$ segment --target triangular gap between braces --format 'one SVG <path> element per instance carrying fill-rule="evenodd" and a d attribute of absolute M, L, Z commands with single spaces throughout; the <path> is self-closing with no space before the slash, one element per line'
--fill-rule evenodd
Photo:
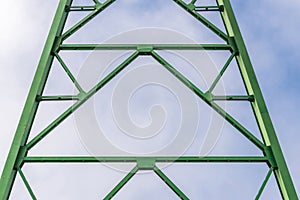
<path fill-rule="evenodd" d="M 263 163 L 196 163 L 190 164 L 178 163 L 174 163 L 161 170 L 179 187 L 181 188 L 190 199 L 243 199 L 246 195 L 254 199 L 259 189 L 260 185 L 264 179 L 269 168 Z M 240 190 L 236 194 L 236 185 L 239 185 Z M 212 175 L 218 177 L 218 181 L 212 179 Z M 221 193 L 215 193 L 218 189 L 222 191 Z M 269 200 L 273 198 L 265 198 Z M 199 194 L 203 194 L 200 197 Z M 248 181 L 243 181 L 247 179 Z"/>
<path fill-rule="evenodd" d="M 44 102 L 40 102 L 39 107 L 37 112 L 29 135 L 28 142 L 35 137 L 43 130 L 48 126 L 59 116 L 75 102 L 72 101 L 42 101 Z"/>
<path fill-rule="evenodd" d="M 211 150 L 208 154 L 208 156 L 225 156 L 223 155 L 232 156 L 264 156 L 262 150 L 261 150 L 252 142 L 230 124 L 226 121 L 222 128 L 220 135 L 217 141 L 215 141 L 215 145 L 213 146 Z"/>
<path fill-rule="evenodd" d="M 90 156 L 90 154 L 87 150 L 84 144 L 81 140 L 79 132 L 77 130 L 77 125 L 72 117 L 68 117 L 62 122 L 54 129 L 44 138 L 33 146 L 28 152 L 29 157 L 30 156 L 67 156 L 71 155 L 78 156 Z M 43 129 L 51 124 L 49 123 L 45 125 L 47 126 L 42 126 L 42 129 L 37 132 L 36 130 L 29 139 L 29 142 L 40 133 L 41 133 Z M 58 117 L 56 116 L 53 118 L 55 119 Z M 51 119 L 51 123 L 54 121 Z"/>
<path fill-rule="evenodd" d="M 29 192 L 26 187 L 19 173 L 18 172 L 10 195 L 10 199 L 19 199 L 20 196 L 22 196 L 22 199 L 27 200 L 32 200 L 32 199 Z"/>
<path fill-rule="evenodd" d="M 226 96 L 226 94 L 221 94 L 217 92 L 221 91 L 227 93 L 225 92 L 227 91 L 222 91 L 224 89 L 226 90 L 226 86 L 227 84 L 222 80 L 224 80 L 224 76 L 229 73 L 225 73 L 228 71 L 230 71 L 231 66 L 235 56 L 234 53 L 231 53 L 226 59 L 221 66 L 221 67 L 218 72 L 218 74 L 214 77 L 212 82 L 207 91 L 210 94 L 222 95 Z M 220 85 L 221 83 L 222 85 L 222 86 Z"/>
<path fill-rule="evenodd" d="M 262 142 L 263 142 L 262 136 L 260 130 L 259 125 L 256 120 L 255 115 L 251 106 L 251 102 L 247 101 L 228 101 L 230 102 L 226 102 L 226 112 L 227 112 L 233 117 L 244 127 L 250 132 L 258 139 Z"/>
<path fill-rule="evenodd" d="M 73 94 L 80 94 L 80 92 L 84 92 L 81 90 L 85 90 L 85 89 L 82 84 L 78 79 L 79 74 L 82 68 L 86 63 L 86 62 L 89 58 L 89 56 L 93 53 L 90 51 L 79 51 L 81 50 L 73 51 L 65 51 L 61 50 L 59 53 L 59 56 L 68 69 L 68 70 L 73 77 L 76 81 L 78 85 L 76 86 L 74 83 L 74 82 L 70 76 L 68 76 L 69 80 L 73 82 L 74 86 L 74 90 L 77 91 Z M 60 63 L 61 68 L 67 73 L 62 64 Z M 57 55 L 55 59 L 57 60 Z"/>
<path fill-rule="evenodd" d="M 126 59 L 128 55 L 134 51 L 118 50 L 93 50 L 95 51 L 87 50 L 89 51 L 83 50 L 71 51 L 65 50 L 67 51 L 60 51 L 59 56 L 63 63 L 60 63 L 60 66 L 64 71 L 67 74 L 66 70 L 64 69 L 63 64 L 67 67 L 74 80 L 76 80 L 78 87 L 74 83 L 75 94 L 79 94 L 82 93 L 87 92 L 95 86 L 101 79 L 94 80 L 87 76 L 98 74 L 97 77 L 102 78 L 109 74 L 109 73 L 116 68 L 109 67 L 113 64 L 116 64 L 117 67 L 120 64 Z M 98 73 L 100 68 L 105 69 L 104 72 Z M 72 81 L 72 77 L 68 76 L 69 80 Z"/>
<path fill-rule="evenodd" d="M 105 77 L 111 73 L 114 70 L 130 56 L 134 51 L 114 50 L 97 50 L 95 51 L 90 53 L 80 67 L 77 74 L 76 73 L 76 78 L 78 82 L 86 93 L 89 91 L 96 85 Z M 126 70 L 127 67 L 121 72 L 121 73 Z M 113 77 L 112 82 L 114 79 Z M 71 60 L 70 63 L 72 62 Z"/>
<path fill-rule="evenodd" d="M 25 173 L 32 184 L 33 189 L 39 188 L 36 191 L 36 196 L 40 199 L 98 199 L 103 196 L 113 188 L 114 184 L 124 177 L 125 174 L 112 168 L 107 164 L 99 163 L 26 163 L 23 167 Z M 131 163 L 122 163 L 128 168 L 133 165 Z M 90 185 L 91 181 L 96 184 Z M 51 188 L 51 195 L 49 192 L 49 188 Z"/>
<path fill-rule="evenodd" d="M 279 188 L 278 188 L 275 176 L 274 177 L 274 172 L 272 172 L 271 177 L 270 175 L 269 179 L 266 184 L 264 190 L 263 190 L 261 195 L 259 199 L 274 199 L 274 197 L 278 197 L 278 199 L 282 199 Z M 262 184 L 263 180 L 262 180 L 259 186 Z M 267 174 L 266 172 L 265 174 Z"/>
<path fill-rule="evenodd" d="M 70 81 L 74 84 L 74 88 L 78 93 L 79 94 L 84 92 L 84 91 L 82 87 L 79 82 L 78 83 L 77 77 L 75 77 L 70 68 L 63 59 L 58 53 L 55 53 L 55 57 L 56 59 L 59 63 L 62 68 L 67 75 Z"/>
<path fill-rule="evenodd" d="M 188 35 L 198 40 L 202 37 L 207 38 L 211 38 L 208 40 L 220 41 L 225 42 L 218 35 L 218 34 L 213 33 L 210 29 L 198 20 L 189 13 L 185 11 L 175 2 L 170 1 L 173 5 L 175 9 L 181 11 L 186 18 L 189 18 L 190 24 L 189 26 L 198 24 L 201 24 L 202 26 L 197 28 L 202 28 L 203 30 L 201 31 L 197 30 L 189 31 Z M 67 39 L 66 40 L 67 43 L 72 41 L 72 37 L 76 42 L 78 39 L 75 38 L 79 36 L 76 33 L 78 32 L 79 35 L 83 35 L 84 31 L 85 32 L 88 27 L 86 27 L 89 23 L 94 21 L 97 16 L 103 12 L 101 10 L 101 12 L 95 15 L 94 17 L 75 32 L 73 34 L 66 36 L 66 34 L 70 29 L 66 30 L 63 35 L 63 39 Z M 120 30 L 116 31 L 120 25 L 114 25 L 113 30 L 111 30 L 109 35 L 107 35 L 102 29 L 101 31 L 97 30 L 97 33 L 100 33 L 100 35 L 106 34 L 107 36 L 100 40 L 105 40 L 105 38 L 108 38 L 113 32 L 117 32 L 114 34 L 119 34 L 121 30 L 122 31 L 127 30 L 126 26 L 129 26 L 129 29 L 133 29 L 140 28 L 132 24 L 131 25 L 127 23 L 127 25 Z M 174 28 L 172 24 L 171 27 L 167 26 L 165 26 L 169 24 L 165 24 L 163 27 L 175 30 L 182 32 L 184 30 L 188 29 L 188 27 L 182 29 Z M 89 36 L 84 36 L 83 39 L 90 38 L 88 39 L 95 40 L 89 33 Z M 109 15 L 111 17 L 103 16 L 104 20 L 107 20 L 107 18 L 111 19 L 115 14 L 111 16 L 111 12 Z M 117 5 L 118 2 L 114 2 L 114 3 L 104 10 L 107 10 L 110 6 Z M 150 22 L 150 27 L 153 26 L 157 27 L 156 23 L 154 24 Z M 199 36 L 200 32 L 204 32 L 204 34 L 203 36 L 203 34 Z M 129 20 L 134 22 L 136 20 Z M 108 27 L 106 27 L 106 29 L 111 29 Z M 207 31 L 210 33 L 205 33 L 205 31 Z M 214 40 L 212 36 L 216 37 Z M 176 26 L 178 26 L 178 23 L 176 23 Z M 94 26 L 92 30 L 96 28 Z M 78 41 L 82 42 L 82 39 Z M 182 24 L 187 24 L 185 23 L 179 23 Z M 160 19 L 159 23 L 160 21 L 161 23 L 161 17 Z M 193 21 L 191 19 L 196 20 L 192 22 Z M 112 24 L 111 22 L 108 24 Z M 142 26 L 145 27 L 145 25 Z M 83 28 L 83 30 L 80 29 Z"/>
<path fill-rule="evenodd" d="M 73 96 L 78 94 L 79 92 L 76 88 L 74 84 L 64 69 L 56 58 L 55 58 L 52 63 L 45 87 L 45 88 L 41 97 L 38 97 L 38 100 L 42 100 L 43 95 L 44 96 Z"/>
<path fill-rule="evenodd" d="M 143 171 L 139 170 L 115 195 L 112 199 L 180 199 L 176 193 L 153 171 L 155 170 Z M 152 184 L 148 184 L 146 188 L 145 181 L 148 181 Z M 133 192 L 133 191 L 137 191 L 138 192 Z"/>

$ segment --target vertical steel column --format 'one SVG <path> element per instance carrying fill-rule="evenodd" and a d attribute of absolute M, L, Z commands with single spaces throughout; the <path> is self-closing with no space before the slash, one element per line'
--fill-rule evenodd
<path fill-rule="evenodd" d="M 44 89 L 46 82 L 54 57 L 52 53 L 53 49 L 58 41 L 60 36 L 61 35 L 67 18 L 68 12 L 66 12 L 66 8 L 72 4 L 72 0 L 60 0 L 48 37 L 45 44 L 44 49 L 35 74 L 23 111 L 11 146 L 3 172 L 0 181 L 0 199 L 3 200 L 8 199 L 16 176 L 17 170 L 23 162 L 23 157 L 27 154 L 27 150 L 23 148 L 27 141 L 29 134 L 31 128 L 38 108 L 39 103 L 36 99 L 38 95 L 41 95 Z"/>
<path fill-rule="evenodd" d="M 275 132 L 274 128 L 269 115 L 255 74 L 240 31 L 229 0 L 217 0 L 218 5 L 224 7 L 224 9 L 221 13 L 222 18 L 228 34 L 231 39 L 232 46 L 236 46 L 238 54 L 236 56 L 236 60 L 246 88 L 248 95 L 253 95 L 255 99 L 251 104 L 263 139 L 265 144 L 268 148 L 264 152 L 269 160 L 269 164 L 273 167 L 273 171 L 277 181 L 281 194 L 284 199 L 298 199 L 293 183 L 277 138 Z"/>

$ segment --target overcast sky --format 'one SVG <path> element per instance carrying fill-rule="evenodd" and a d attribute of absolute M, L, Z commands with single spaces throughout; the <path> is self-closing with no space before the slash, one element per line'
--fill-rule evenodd
<path fill-rule="evenodd" d="M 231 0 L 232 4 L 256 73 L 288 165 L 295 184 L 296 190 L 300 191 L 300 174 L 299 170 L 300 162 L 298 158 L 300 137 L 298 133 L 300 117 L 297 101 L 300 97 L 300 83 L 298 79 L 300 75 L 300 52 L 298 48 L 300 41 L 299 35 L 300 29 L 300 2 L 296 0 L 281 1 L 277 0 L 253 0 L 249 1 Z M 2 0 L 0 16 L 1 25 L 0 50 L 0 84 L 2 95 L 0 106 L 1 131 L 0 138 L 0 171 L 2 171 L 21 112 L 38 62 L 58 3 L 58 0 L 46 1 L 31 0 L 27 1 L 15 0 L 8 1 Z M 145 27 L 159 26 L 178 31 L 183 30 L 188 30 L 188 26 L 195 26 L 195 21 L 186 21 L 188 15 L 172 14 L 177 8 L 171 6 L 172 2 L 155 9 L 159 2 L 163 3 L 167 1 L 152 1 L 152 7 L 147 3 L 140 3 L 136 0 L 122 0 L 119 7 L 113 7 L 120 12 L 108 12 L 102 22 L 106 27 L 105 31 L 99 27 L 91 29 L 92 34 L 79 36 L 70 42 L 88 38 L 92 42 L 96 41 L 100 42 L 108 39 L 113 35 L 139 27 L 143 20 L 150 18 Z M 152 194 L 150 190 L 141 190 L 144 195 L 131 196 L 130 187 L 124 191 L 123 196 L 116 196 L 120 199 L 129 198 L 145 198 L 145 192 Z M 196 32 L 180 31 L 185 35 L 194 39 L 207 39 L 216 40 L 207 36 L 207 32 L 201 36 Z M 205 189 L 197 191 L 191 185 L 185 186 L 181 185 L 186 193 L 193 199 L 199 191 L 205 193 Z M 131 188 L 136 188 L 144 184 L 149 184 L 149 188 L 156 190 L 158 186 L 148 183 L 144 183 L 146 179 L 138 177 Z M 104 187 L 107 192 L 123 175 L 119 174 L 114 177 L 115 182 L 111 181 L 108 186 L 101 182 L 99 187 Z M 44 192 L 40 192 L 40 196 L 47 195 L 50 200 L 50 195 L 47 191 L 47 184 L 43 185 L 39 182 L 36 186 L 40 187 Z M 166 189 L 166 193 L 158 193 L 163 197 L 174 197 L 172 191 Z M 54 191 L 62 192 L 60 188 L 64 187 L 64 181 L 55 187 Z M 91 177 L 96 176 L 100 179 L 104 174 L 88 174 L 81 177 Z M 62 199 L 81 198 L 77 196 L 68 196 L 65 192 Z M 229 199 L 238 198 L 230 195 L 226 190 L 223 196 Z M 249 190 L 249 194 L 255 195 L 255 191 L 260 187 L 256 186 Z M 211 199 L 218 198 L 211 194 L 202 194 Z M 34 128 L 38 130 L 47 124 L 47 119 L 45 123 Z M 39 178 L 33 176 L 32 181 L 33 186 Z M 190 175 L 195 172 L 195 168 L 189 168 Z M 201 181 L 209 181 L 209 177 L 202 177 Z M 173 168 L 166 173 L 176 174 Z M 56 88 L 55 83 L 52 88 L 48 88 L 50 92 Z M 271 195 L 267 199 L 280 199 Z M 216 189 L 222 188 L 222 184 L 217 184 Z M 97 187 L 93 185 L 91 191 L 96 191 Z M 67 179 L 75 181 L 70 174 Z M 50 115 L 56 116 L 58 114 L 53 111 Z M 185 181 L 174 178 L 178 183 Z M 251 176 L 255 176 L 255 170 L 250 173 Z M 219 174 L 213 178 L 226 176 Z M 116 21 L 117 16 L 124 20 Z M 101 192 L 100 197 L 107 193 Z M 65 174 L 63 170 L 58 175 Z M 250 188 L 255 181 L 248 185 Z M 60 108 L 65 108 L 63 104 Z M 106 172 L 106 168 L 101 169 Z M 38 172 L 43 174 L 43 170 Z M 122 10 L 122 6 L 126 8 Z"/>

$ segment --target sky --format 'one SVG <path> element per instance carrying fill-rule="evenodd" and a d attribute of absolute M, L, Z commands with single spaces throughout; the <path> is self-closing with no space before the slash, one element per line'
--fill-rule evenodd
<path fill-rule="evenodd" d="M 299 1 L 293 0 L 281 1 L 277 0 L 273 1 L 267 0 L 263 1 L 253 0 L 249 1 L 231 0 L 239 25 L 264 96 L 284 154 L 297 191 L 300 191 L 300 174 L 299 170 L 300 162 L 297 156 L 300 149 L 297 144 L 300 139 L 298 132 L 300 116 L 297 101 L 299 97 L 300 84 L 298 80 L 300 73 L 300 54 L 298 48 L 300 26 Z M 1 22 L 0 53 L 0 85 L 2 92 L 0 117 L 2 130 L 0 136 L 0 171 L 2 171 L 21 112 L 52 21 L 58 2 L 57 0 L 44 2 L 36 0 L 24 1 L 16 0 L 6 1 L 2 0 Z M 209 32 L 195 27 L 197 23 L 185 14 L 177 14 L 180 8 L 170 1 L 153 1 L 150 6 L 147 1 L 123 1 L 105 13 L 105 17 L 91 23 L 87 33 L 81 32 L 74 38 L 70 38 L 68 42 L 90 41 L 89 42 L 115 41 L 123 37 L 110 38 L 113 35 L 117 35 L 125 31 L 146 27 L 164 27 L 169 30 L 173 30 L 197 41 L 217 41 L 216 37 L 210 37 Z M 183 166 L 165 169 L 167 174 L 194 200 L 200 192 L 205 198 L 218 199 L 218 194 L 210 192 L 214 189 L 220 190 L 223 198 L 228 199 L 240 199 L 244 194 L 254 195 L 258 188 L 256 178 L 261 181 L 266 172 L 264 167 L 259 166 L 259 172 L 251 166 L 244 167 L 236 165 L 231 168 L 221 165 L 204 165 L 196 167 L 190 166 L 185 171 Z M 37 195 L 43 199 L 80 199 L 80 195 L 76 194 L 69 195 L 76 187 L 88 192 L 90 199 L 94 199 L 93 192 L 97 191 L 99 187 L 104 188 L 99 197 L 103 196 L 125 174 L 119 173 L 111 175 L 108 167 L 91 166 L 90 171 L 84 174 L 80 164 L 70 171 L 65 164 L 62 169 L 55 165 L 50 165 L 52 177 L 46 169 L 37 169 L 35 165 L 24 170 L 34 188 L 39 188 Z M 136 177 L 134 182 L 117 195 L 115 199 L 138 199 L 150 196 L 173 199 L 174 195 L 165 185 L 160 183 L 157 177 L 149 173 L 145 173 Z M 57 153 L 61 150 L 66 150 L 64 154 L 85 152 L 89 148 L 83 147 L 76 148 L 74 144 L 81 144 L 78 137 L 64 143 L 72 145 L 70 149 L 62 147 L 54 142 L 67 138 L 49 137 L 51 141 L 43 143 L 46 151 L 51 154 Z M 237 149 L 225 147 L 229 140 L 238 147 L 248 144 L 242 140 L 239 144 L 239 138 L 231 137 L 224 139 L 230 129 L 224 124 L 223 132 L 213 152 L 217 154 L 223 149 L 231 153 Z M 46 116 L 41 115 L 42 123 L 35 125 L 34 131 L 38 132 L 58 114 L 70 104 L 51 105 L 50 110 L 40 107 L 48 112 Z M 58 90 L 62 93 L 70 90 L 70 86 L 59 81 L 65 78 L 57 76 L 56 80 L 49 76 L 49 81 L 55 81 L 46 88 L 46 92 L 50 93 Z M 67 63 L 78 62 L 82 67 L 86 63 L 87 53 L 81 56 L 61 54 Z M 239 87 L 232 86 L 230 80 L 236 80 L 236 76 L 230 76 L 224 79 L 225 91 L 240 92 Z M 266 193 L 263 199 L 281 199 L 275 189 L 267 186 Z M 243 177 L 251 177 L 250 184 L 240 183 L 240 189 L 234 196 L 231 191 L 237 186 L 233 180 L 241 181 Z M 150 100 L 145 96 L 136 94 L 137 101 L 142 99 L 148 109 L 154 103 Z M 20 187 L 14 191 L 12 199 L 18 199 L 24 190 Z M 49 193 L 49 185 L 55 181 L 54 177 L 63 177 L 59 183 L 52 187 L 53 191 Z M 249 126 L 253 125 L 243 112 L 240 116 L 242 122 Z M 67 121 L 64 127 L 57 131 L 65 132 L 68 126 L 72 126 L 72 121 Z M 197 178 L 193 177 L 197 170 L 202 170 L 205 174 Z M 161 103 L 172 100 L 174 96 L 170 95 L 163 98 Z M 246 153 L 253 154 L 251 147 L 241 147 Z M 92 180 L 93 186 L 86 188 L 87 183 L 79 180 Z M 144 62 L 149 65 L 154 61 L 146 60 L 139 60 L 136 66 Z M 237 109 L 233 109 L 228 105 L 228 109 L 234 113 L 243 108 L 241 104 Z M 141 119 L 140 113 L 135 110 L 134 120 Z M 148 125 L 149 118 L 136 122 Z M 174 108 L 170 105 L 163 110 L 168 113 Z M 65 187 L 68 179 L 74 184 L 69 187 Z M 194 76 L 183 69 L 183 73 L 192 78 Z M 208 182 L 213 184 L 205 184 L 198 188 L 194 185 Z M 224 60 L 222 56 L 219 60 L 214 60 L 216 65 Z M 81 69 L 74 67 L 74 73 L 79 74 Z M 105 106 L 96 104 L 97 108 L 105 110 Z M 199 144 L 200 137 L 196 137 L 194 144 Z M 207 174 L 215 169 L 213 178 Z M 95 182 L 106 177 L 111 180 Z M 164 187 L 155 194 L 151 191 Z M 184 175 L 175 176 L 178 172 L 184 172 Z M 55 75 L 62 71 L 53 69 Z M 228 175 L 233 178 L 228 185 Z M 157 99 L 161 93 L 153 93 Z M 199 108 L 207 112 L 203 106 L 199 104 Z M 234 171 L 238 172 L 239 176 L 234 176 Z M 165 126 L 171 129 L 167 121 Z M 140 187 L 147 184 L 147 189 Z M 145 105 L 136 103 L 137 107 Z M 131 193 L 138 188 L 139 192 Z M 200 35 L 199 30 L 205 31 Z M 161 2 L 165 6 L 158 6 Z M 175 116 L 172 120 L 179 120 Z M 75 177 L 71 173 L 74 169 Z M 126 149 L 129 145 L 121 147 Z M 125 55 L 120 54 L 120 59 Z M 173 55 L 168 55 L 171 60 Z M 96 25 L 102 22 L 102 26 Z"/>

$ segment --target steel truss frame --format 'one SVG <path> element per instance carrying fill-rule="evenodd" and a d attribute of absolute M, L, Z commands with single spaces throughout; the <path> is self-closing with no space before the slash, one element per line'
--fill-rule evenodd
<path fill-rule="evenodd" d="M 182 0 L 172 0 L 223 40 L 225 44 L 63 44 L 65 40 L 117 0 L 107 0 L 103 3 L 93 0 L 94 6 L 72 6 L 72 0 L 60 0 L 38 67 L 27 98 L 26 102 L 0 181 L 0 199 L 8 199 L 18 172 L 32 198 L 37 199 L 25 176 L 22 171 L 22 166 L 27 163 L 56 163 L 105 162 L 136 163 L 135 167 L 120 181 L 104 199 L 110 199 L 140 170 L 152 170 L 182 199 L 189 199 L 157 166 L 157 163 L 168 162 L 182 162 L 186 163 L 197 162 L 247 163 L 251 162 L 260 163 L 265 163 L 270 168 L 255 198 L 259 199 L 268 180 L 273 172 L 277 182 L 278 186 L 283 199 L 298 199 L 297 195 L 276 135 L 251 63 L 231 6 L 229 0 L 216 0 L 216 6 L 195 6 L 196 0 L 192 0 L 188 5 Z M 96 93 L 127 66 L 139 56 L 151 56 L 190 89 L 258 148 L 262 151 L 263 156 L 215 156 L 199 157 L 191 156 L 169 157 L 79 157 L 73 156 L 37 157 L 27 156 L 28 151 L 33 147 L 85 102 Z M 173 67 L 157 53 L 157 50 L 226 50 L 232 53 L 207 92 L 202 91 Z M 84 91 L 58 53 L 66 50 L 130 50 L 134 51 L 129 57 L 89 91 Z M 80 93 L 74 96 L 43 96 L 43 92 L 52 63 L 54 59 L 57 59 Z M 27 141 L 39 104 L 43 101 L 75 101 L 72 105 L 35 137 L 31 141 Z M 248 101 L 251 105 L 263 140 L 262 142 L 214 101 Z M 234 58 L 239 68 L 248 95 L 242 96 L 216 96 L 212 93 L 214 88 Z M 62 33 L 70 11 L 90 11 L 90 13 L 67 31 Z M 225 33 L 199 13 L 205 11 L 219 12 L 223 20 L 226 29 Z"/>

